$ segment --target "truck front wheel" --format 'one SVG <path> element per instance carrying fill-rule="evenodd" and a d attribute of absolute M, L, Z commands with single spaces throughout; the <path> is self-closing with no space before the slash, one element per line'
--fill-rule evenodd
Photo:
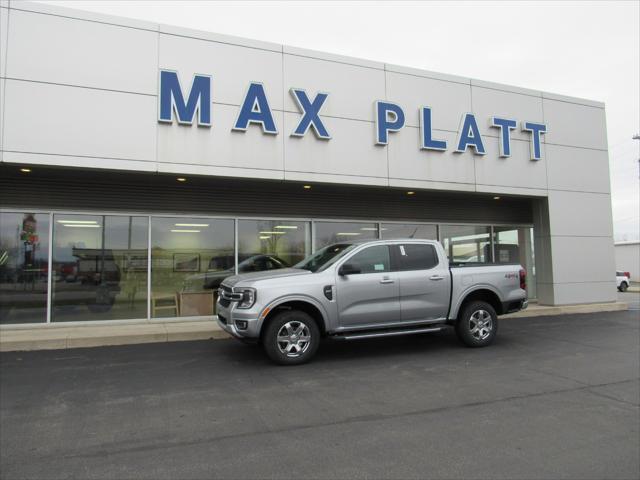
<path fill-rule="evenodd" d="M 271 360 L 282 365 L 295 365 L 307 362 L 315 355 L 320 343 L 320 330 L 312 317 L 303 311 L 293 310 L 285 310 L 276 314 L 274 318 L 267 324 L 262 340 L 263 348 Z"/>
<path fill-rule="evenodd" d="M 493 341 L 497 333 L 498 325 L 498 321 L 496 313 L 494 309 L 489 303 L 482 301 L 473 301 L 464 305 L 456 323 L 456 333 L 460 341 L 469 347 L 482 347 L 490 345 Z"/>

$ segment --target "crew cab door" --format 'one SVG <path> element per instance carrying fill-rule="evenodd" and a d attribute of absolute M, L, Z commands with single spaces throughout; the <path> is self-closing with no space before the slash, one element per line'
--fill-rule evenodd
<path fill-rule="evenodd" d="M 399 284 L 401 317 L 402 321 L 427 320 L 445 318 L 449 307 L 451 283 L 448 265 L 444 262 L 440 262 L 434 245 L 423 243 L 405 243 L 391 246 L 395 262 Z"/>
<path fill-rule="evenodd" d="M 376 327 L 392 322 L 398 322 L 400 318 L 399 287 L 396 273 L 391 271 L 391 253 L 388 245 L 374 245 L 361 250 L 345 260 L 338 269 L 336 275 L 336 284 L 339 328 L 365 327 L 367 326 Z"/>

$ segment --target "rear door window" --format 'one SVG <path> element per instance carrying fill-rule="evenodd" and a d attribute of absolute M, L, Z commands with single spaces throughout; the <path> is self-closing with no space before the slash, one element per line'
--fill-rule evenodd
<path fill-rule="evenodd" d="M 431 269 L 438 265 L 438 259 L 436 250 L 433 245 L 423 244 L 402 244 L 394 246 L 397 259 L 397 269 L 402 271 L 421 270 L 426 270 Z"/>

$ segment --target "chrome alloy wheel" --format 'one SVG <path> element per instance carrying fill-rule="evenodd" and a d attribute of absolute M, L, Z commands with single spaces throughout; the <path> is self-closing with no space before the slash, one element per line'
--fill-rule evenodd
<path fill-rule="evenodd" d="M 278 332 L 277 337 L 277 344 L 280 352 L 291 358 L 298 357 L 307 351 L 311 343 L 311 336 L 310 331 L 307 325 L 299 321 L 290 321 L 283 325 Z"/>
<path fill-rule="evenodd" d="M 478 340 L 484 340 L 490 335 L 493 328 L 493 323 L 491 315 L 486 310 L 476 310 L 471 316 L 469 320 L 469 331 L 474 338 Z"/>

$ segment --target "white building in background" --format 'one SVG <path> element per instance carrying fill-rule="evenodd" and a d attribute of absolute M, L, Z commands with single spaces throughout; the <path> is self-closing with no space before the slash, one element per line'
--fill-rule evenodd
<path fill-rule="evenodd" d="M 615 251 L 616 271 L 630 272 L 631 276 L 631 281 L 640 282 L 640 241 L 631 241 L 629 242 L 619 242 L 615 243 Z"/>
<path fill-rule="evenodd" d="M 0 1 L 0 318 L 2 324 L 113 320 L 212 315 L 215 287 L 227 274 L 292 265 L 324 244 L 349 238 L 410 237 L 440 239 L 454 262 L 518 262 L 527 267 L 529 296 L 549 305 L 616 301 L 616 290 L 605 110 L 601 102 L 281 45 L 33 3 Z"/>

